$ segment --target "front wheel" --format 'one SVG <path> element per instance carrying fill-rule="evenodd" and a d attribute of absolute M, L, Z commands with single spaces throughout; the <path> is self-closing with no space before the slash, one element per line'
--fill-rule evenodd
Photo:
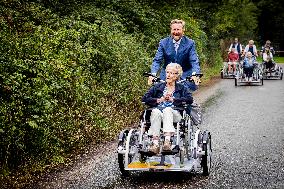
<path fill-rule="evenodd" d="M 131 145 L 132 147 L 135 143 L 135 135 L 134 137 L 135 130 L 131 129 L 130 131 L 126 130 L 122 131 L 119 136 L 118 151 L 118 163 L 120 171 L 123 176 L 129 176 L 130 174 L 131 173 L 127 170 L 125 170 L 125 166 L 126 168 L 133 160 L 134 155 L 130 153 Z"/>
<path fill-rule="evenodd" d="M 130 175 L 129 171 L 125 170 L 124 165 L 125 165 L 124 156 L 123 154 L 118 154 L 118 160 L 119 168 L 121 172 L 122 175 L 125 176 L 129 176 Z"/>
<path fill-rule="evenodd" d="M 211 142 L 211 136 L 210 132 L 206 131 L 204 131 L 203 137 L 203 144 L 202 151 L 206 152 L 205 153 L 202 157 L 201 164 L 203 172 L 202 174 L 205 176 L 208 176 L 210 174 L 211 164 L 212 149 Z M 207 142 L 204 143 L 204 141 L 205 141 Z"/>
<path fill-rule="evenodd" d="M 183 167 L 184 165 L 184 163 L 185 151 L 182 147 L 179 152 L 180 160 L 180 167 Z"/>

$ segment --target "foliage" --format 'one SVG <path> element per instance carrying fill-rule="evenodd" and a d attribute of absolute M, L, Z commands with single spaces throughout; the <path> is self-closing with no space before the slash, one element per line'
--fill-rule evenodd
<path fill-rule="evenodd" d="M 258 18 L 259 29 L 259 33 L 261 45 L 265 44 L 265 40 L 270 40 L 276 50 L 281 50 L 281 48 L 283 52 L 284 47 L 284 32 L 283 34 L 284 27 L 282 23 L 284 22 L 284 7 L 282 2 L 281 1 L 263 0 L 258 0 L 260 1 L 256 1 L 257 5 L 257 6 L 261 11 L 260 10 L 260 15 Z M 283 56 L 284 54 L 280 54 Z"/>
<path fill-rule="evenodd" d="M 142 74 L 147 68 L 146 64 L 149 60 L 149 55 L 135 36 L 123 33 L 123 25 L 119 22 L 110 22 L 118 18 L 110 13 L 106 19 L 103 11 L 96 11 L 97 16 L 103 17 L 103 24 L 89 23 L 74 17 L 61 17 L 37 4 L 25 4 L 28 15 L 41 14 L 37 23 L 22 17 L 20 12 L 7 8 L 14 23 L 11 27 L 5 19 L 1 18 L 1 31 L 0 35 L 1 47 L 0 83 L 1 87 L 1 114 L 0 131 L 3 136 L 0 140 L 2 173 L 12 170 L 26 162 L 40 161 L 44 164 L 48 164 L 59 159 L 71 150 L 79 147 L 91 141 L 96 142 L 113 138 L 121 128 L 131 124 L 127 117 L 138 117 L 137 113 L 131 110 L 135 108 L 139 109 L 140 97 L 143 91 L 140 85 L 142 79 Z M 23 24 L 17 24 L 18 20 Z"/>

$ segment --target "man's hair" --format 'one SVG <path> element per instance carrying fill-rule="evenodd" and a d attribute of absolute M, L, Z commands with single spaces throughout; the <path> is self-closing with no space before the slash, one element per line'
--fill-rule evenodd
<path fill-rule="evenodd" d="M 167 65 L 166 68 L 166 70 L 169 66 L 170 67 L 177 69 L 178 73 L 178 78 L 180 78 L 182 76 L 183 72 L 181 65 L 177 63 L 171 63 Z"/>
<path fill-rule="evenodd" d="M 180 19 L 175 19 L 170 22 L 170 27 L 174 24 L 182 24 L 183 29 L 185 29 L 185 21 L 184 21 Z"/>
<path fill-rule="evenodd" d="M 249 50 L 246 54 L 246 56 L 251 55 L 252 57 L 252 54 Z"/>

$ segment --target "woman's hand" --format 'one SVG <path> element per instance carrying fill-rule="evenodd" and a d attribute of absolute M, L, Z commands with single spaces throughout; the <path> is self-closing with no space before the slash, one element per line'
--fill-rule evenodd
<path fill-rule="evenodd" d="M 166 94 L 166 96 L 164 97 L 166 101 L 170 101 L 173 102 L 173 99 L 172 94 L 168 94 L 170 93 Z"/>
<path fill-rule="evenodd" d="M 172 94 L 166 94 L 166 95 L 162 97 L 157 99 L 157 103 L 161 103 L 166 101 L 170 101 L 173 102 L 174 101 L 173 98 Z"/>
<path fill-rule="evenodd" d="M 163 97 L 159 98 L 158 97 L 157 102 L 158 104 L 164 102 L 165 100 L 165 98 Z"/>

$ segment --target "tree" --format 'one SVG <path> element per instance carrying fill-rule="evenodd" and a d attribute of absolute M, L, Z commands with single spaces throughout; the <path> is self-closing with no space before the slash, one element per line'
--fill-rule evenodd
<path fill-rule="evenodd" d="M 271 40 L 275 48 L 279 50 L 284 49 L 284 32 L 283 34 L 284 27 L 283 22 L 284 24 L 284 7 L 281 1 L 265 0 L 261 0 L 259 1 L 255 1 L 255 2 L 260 10 L 261 10 L 260 15 L 258 19 L 259 31 L 260 41 L 261 39 L 262 44 L 264 44 L 266 40 Z"/>

